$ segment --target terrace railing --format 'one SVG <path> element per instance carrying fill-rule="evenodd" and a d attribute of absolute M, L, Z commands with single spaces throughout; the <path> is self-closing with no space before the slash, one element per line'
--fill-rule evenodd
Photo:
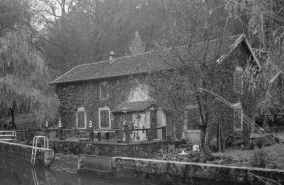
<path fill-rule="evenodd" d="M 154 139 L 152 135 L 151 136 L 151 132 L 159 130 L 162 130 L 162 140 L 166 140 L 166 126 L 159 127 L 155 128 L 142 128 L 130 129 L 128 125 L 124 125 L 124 129 L 110 129 L 106 128 L 102 129 L 95 129 L 91 127 L 87 129 L 67 129 L 59 127 L 56 129 L 49 128 L 41 129 L 18 130 L 14 131 L 19 137 L 20 135 L 19 140 L 28 140 L 32 141 L 33 136 L 36 132 L 40 132 L 49 138 L 51 133 L 54 135 L 56 139 L 60 140 L 64 140 L 66 137 L 66 135 L 77 135 L 73 133 L 76 133 L 80 136 L 85 136 L 80 138 L 81 141 L 94 141 L 95 135 L 96 133 L 96 139 L 99 143 L 100 141 L 115 142 L 123 142 L 128 143 L 131 141 L 130 134 L 133 132 L 143 131 L 146 132 L 146 141 L 150 141 Z M 125 137 L 125 140 L 119 139 L 119 137 L 120 133 L 124 133 Z M 9 131 L 4 131 L 7 132 Z"/>
<path fill-rule="evenodd" d="M 8 131 L 0 131 L 0 141 L 16 141 L 17 139 L 16 131 L 12 131 L 6 130 Z"/>

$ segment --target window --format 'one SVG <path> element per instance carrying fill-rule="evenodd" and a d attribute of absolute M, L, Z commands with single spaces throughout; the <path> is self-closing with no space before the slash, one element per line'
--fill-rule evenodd
<path fill-rule="evenodd" d="M 103 107 L 105 108 L 99 108 L 99 120 L 100 128 L 109 128 L 111 127 L 110 122 L 110 109 L 107 107 Z"/>
<path fill-rule="evenodd" d="M 188 108 L 187 112 L 187 130 L 200 130 L 200 125 L 195 121 L 200 121 L 200 118 L 198 110 L 198 106 L 196 105 L 190 105 L 186 107 Z"/>
<path fill-rule="evenodd" d="M 108 87 L 107 82 L 104 82 L 100 84 L 100 99 L 108 99 Z"/>
<path fill-rule="evenodd" d="M 237 131 L 242 131 L 243 129 L 243 112 L 241 103 L 237 103 L 232 105 L 234 109 L 234 114 L 233 118 L 234 120 L 233 119 L 234 125 L 234 130 Z"/>
<path fill-rule="evenodd" d="M 240 67 L 236 67 L 235 71 L 234 72 L 234 88 L 235 92 L 242 94 L 243 94 L 243 69 Z"/>
<path fill-rule="evenodd" d="M 87 121 L 86 116 L 86 112 L 84 107 L 80 107 L 80 109 L 79 107 L 76 113 L 76 126 L 78 129 L 82 129 L 86 128 L 86 119 Z"/>

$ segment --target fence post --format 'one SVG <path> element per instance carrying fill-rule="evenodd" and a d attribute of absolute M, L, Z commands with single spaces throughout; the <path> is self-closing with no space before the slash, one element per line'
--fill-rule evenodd
<path fill-rule="evenodd" d="M 58 126 L 58 139 L 61 140 L 62 140 L 62 126 L 61 121 L 59 121 Z"/>
<path fill-rule="evenodd" d="M 162 128 L 162 140 L 166 140 L 166 126 L 165 126 L 163 127 Z"/>
<path fill-rule="evenodd" d="M 126 143 L 129 143 L 130 138 L 129 135 L 129 128 L 128 124 L 124 124 L 124 128 L 125 138 Z"/>
<path fill-rule="evenodd" d="M 48 127 L 46 127 L 45 132 L 46 137 L 49 138 L 49 134 Z"/>
<path fill-rule="evenodd" d="M 118 131 L 116 129 L 115 134 L 115 141 L 117 144 L 118 140 Z"/>
<path fill-rule="evenodd" d="M 49 138 L 48 125 L 49 127 L 48 121 L 46 121 L 45 130 L 45 135 L 48 139 Z"/>
<path fill-rule="evenodd" d="M 98 141 L 101 141 L 101 133 L 99 131 L 98 136 Z"/>
<path fill-rule="evenodd" d="M 24 141 L 28 140 L 27 139 L 27 130 L 25 130 L 24 133 Z"/>
<path fill-rule="evenodd" d="M 92 122 L 90 119 L 89 126 L 89 141 L 93 141 L 94 140 L 94 136 L 93 129 Z"/>

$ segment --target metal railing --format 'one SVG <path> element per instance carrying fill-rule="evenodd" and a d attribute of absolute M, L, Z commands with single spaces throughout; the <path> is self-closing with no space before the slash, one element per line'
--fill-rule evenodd
<path fill-rule="evenodd" d="M 0 141 L 17 141 L 17 136 L 16 131 L 0 131 Z"/>

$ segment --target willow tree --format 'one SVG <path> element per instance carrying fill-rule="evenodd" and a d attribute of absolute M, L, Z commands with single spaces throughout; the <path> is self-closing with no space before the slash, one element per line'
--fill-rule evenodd
<path fill-rule="evenodd" d="M 1 67 L 0 76 L 0 103 L 3 108 L 7 108 L 11 111 L 12 119 L 12 126 L 16 128 L 14 121 L 14 112 L 15 110 L 34 113 L 38 119 L 52 119 L 56 114 L 56 108 L 58 104 L 57 98 L 50 88 L 51 88 L 48 83 L 51 78 L 50 72 L 48 68 L 45 64 L 44 58 L 39 51 L 32 46 L 32 39 L 30 30 L 23 28 L 16 31 L 7 32 L 0 40 L 0 69 Z"/>

